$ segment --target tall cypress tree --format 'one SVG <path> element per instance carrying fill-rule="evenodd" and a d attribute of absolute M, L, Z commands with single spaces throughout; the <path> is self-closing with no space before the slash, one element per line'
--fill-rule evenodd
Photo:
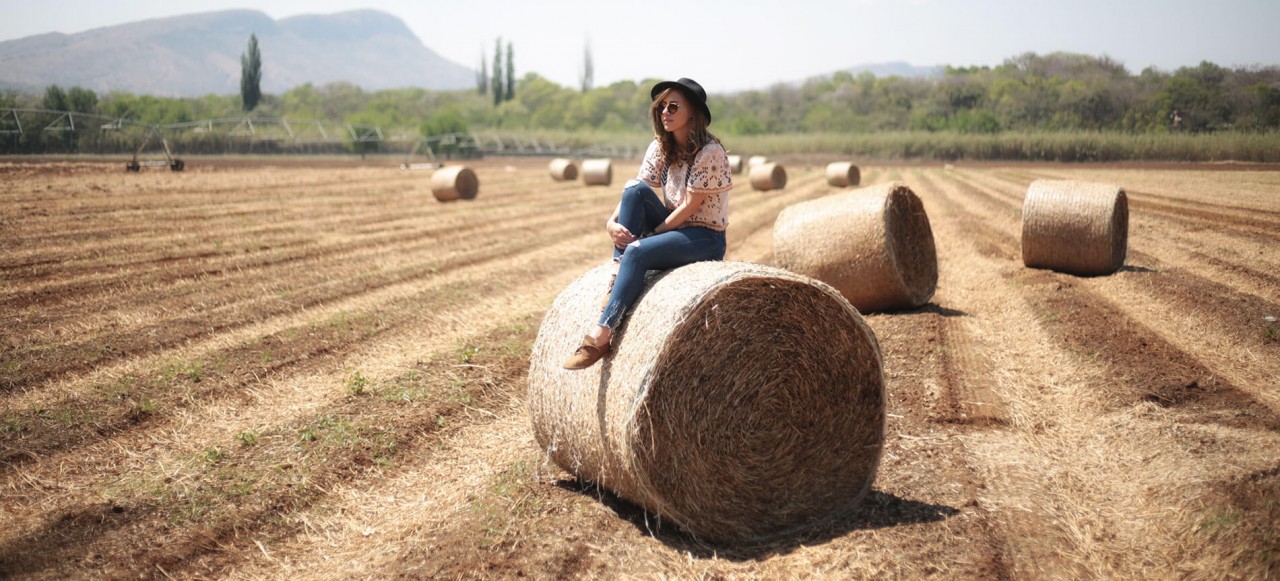
<path fill-rule="evenodd" d="M 593 87 L 593 63 L 589 38 L 584 47 L 584 58 L 583 69 L 580 76 L 580 84 L 582 92 L 586 93 Z"/>
<path fill-rule="evenodd" d="M 247 52 L 242 54 L 241 60 L 242 64 L 241 91 L 243 105 L 241 106 L 245 112 L 253 111 L 261 97 L 260 85 L 261 75 L 261 58 L 255 33 L 251 35 L 248 43 Z"/>
<path fill-rule="evenodd" d="M 482 48 L 480 59 L 480 67 L 476 77 L 477 91 L 479 95 L 487 95 L 489 82 L 486 57 Z"/>
<path fill-rule="evenodd" d="M 504 86 L 502 70 L 502 63 L 501 38 L 496 39 L 492 78 L 491 79 L 491 85 L 493 96 L 495 106 L 500 105 L 504 97 Z"/>
<path fill-rule="evenodd" d="M 512 44 L 508 41 L 506 55 L 506 71 L 505 75 L 506 87 L 505 100 L 511 100 L 514 98 L 515 86 L 515 71 L 513 61 L 513 53 Z"/>

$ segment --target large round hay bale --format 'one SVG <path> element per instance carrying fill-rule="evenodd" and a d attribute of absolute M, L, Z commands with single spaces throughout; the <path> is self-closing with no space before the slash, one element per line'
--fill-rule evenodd
<path fill-rule="evenodd" d="M 731 173 L 736 175 L 742 173 L 743 167 L 743 160 L 741 155 L 728 155 L 727 157 Z"/>
<path fill-rule="evenodd" d="M 560 368 L 597 317 L 612 267 L 606 264 L 583 275 L 560 293 L 544 318 L 532 351 L 527 394 L 536 440 L 556 464 L 580 478 L 594 482 L 702 538 L 713 541 L 762 540 L 848 514 L 872 485 L 882 451 L 885 407 L 881 354 L 874 334 L 856 310 L 833 289 L 819 281 L 763 265 L 732 262 L 703 262 L 651 275 L 632 314 L 613 339 L 613 352 L 590 369 L 571 371 Z"/>
<path fill-rule="evenodd" d="M 920 199 L 903 183 L 889 183 L 832 195 L 789 206 L 779 213 L 774 226 L 774 261 L 780 267 L 821 280 L 837 289 L 850 303 L 863 312 L 914 308 L 926 304 L 935 292 L 938 273 L 935 243 L 929 222 Z"/>
<path fill-rule="evenodd" d="M 768 162 L 767 156 L 756 155 L 750 157 L 747 162 L 747 168 L 749 169 L 754 167 Z"/>
<path fill-rule="evenodd" d="M 767 162 L 762 164 L 751 167 L 749 171 L 749 181 L 752 187 L 756 190 L 765 191 L 785 188 L 787 177 L 786 172 L 784 167 L 774 162 Z"/>
<path fill-rule="evenodd" d="M 826 177 L 829 185 L 837 187 L 843 187 L 856 186 L 860 184 L 860 171 L 858 167 L 851 162 L 834 162 L 827 165 L 826 170 Z"/>
<path fill-rule="evenodd" d="M 448 166 L 435 171 L 431 177 L 431 187 L 434 197 L 439 201 L 444 202 L 462 199 L 471 200 L 477 196 L 479 184 L 475 172 L 465 166 Z"/>
<path fill-rule="evenodd" d="M 610 185 L 612 180 L 612 164 L 610 159 L 592 159 L 583 161 L 583 182 L 587 185 Z"/>
<path fill-rule="evenodd" d="M 557 181 L 569 181 L 576 180 L 578 175 L 578 170 L 577 166 L 571 159 L 563 158 L 552 159 L 549 165 L 549 171 L 552 178 Z"/>
<path fill-rule="evenodd" d="M 1124 189 L 1116 185 L 1064 180 L 1037 180 L 1031 184 L 1024 199 L 1022 218 L 1022 258 L 1026 266 L 1085 276 L 1111 274 L 1123 265 L 1127 251 L 1128 216 L 1127 199 Z"/>

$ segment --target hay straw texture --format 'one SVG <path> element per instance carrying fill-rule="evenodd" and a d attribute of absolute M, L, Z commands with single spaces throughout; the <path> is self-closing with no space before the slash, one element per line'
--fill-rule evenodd
<path fill-rule="evenodd" d="M 743 167 L 743 158 L 739 155 L 728 155 L 727 157 L 731 172 L 736 175 L 742 173 Z"/>
<path fill-rule="evenodd" d="M 561 468 L 611 490 L 701 538 L 712 542 L 764 540 L 849 514 L 872 485 L 882 451 L 885 413 L 882 361 L 875 335 L 859 314 L 831 287 L 800 275 L 758 264 L 716 261 L 651 273 L 636 307 L 613 340 L 613 352 L 591 368 L 571 372 L 560 367 L 598 316 L 612 266 L 597 267 L 567 286 L 545 315 L 531 357 L 528 397 L 535 438 Z"/>
<path fill-rule="evenodd" d="M 431 177 L 431 187 L 434 197 L 439 201 L 444 202 L 462 199 L 471 200 L 477 196 L 479 184 L 478 179 L 474 171 L 464 166 L 452 166 L 442 168 L 434 172 Z"/>
<path fill-rule="evenodd" d="M 762 164 L 751 167 L 749 171 L 749 181 L 753 189 L 763 191 L 783 189 L 786 185 L 787 177 L 786 172 L 784 167 L 776 163 L 771 162 L 767 162 Z"/>
<path fill-rule="evenodd" d="M 834 287 L 861 312 L 907 309 L 925 305 L 934 294 L 938 275 L 936 250 L 930 225 L 921 200 L 903 183 L 888 183 L 832 195 L 789 206 L 779 213 L 774 226 L 774 260 L 779 267 L 821 280 Z"/>
<path fill-rule="evenodd" d="M 589 160 L 584 160 L 582 164 L 583 176 L 583 181 L 585 185 L 610 185 L 612 180 L 612 164 L 610 159 L 593 159 Z"/>
<path fill-rule="evenodd" d="M 843 187 L 856 186 L 860 184 L 860 171 L 858 167 L 851 162 L 834 162 L 827 165 L 826 170 L 826 176 L 828 184 L 835 187 Z"/>
<path fill-rule="evenodd" d="M 552 160 L 549 165 L 549 171 L 552 178 L 557 181 L 569 181 L 576 180 L 578 175 L 578 170 L 577 166 L 572 160 L 564 158 L 558 158 Z"/>
<path fill-rule="evenodd" d="M 750 168 L 769 162 L 767 156 L 756 155 L 749 158 L 747 162 L 747 167 Z"/>
<path fill-rule="evenodd" d="M 1107 184 L 1061 180 L 1037 180 L 1031 184 L 1024 199 L 1021 237 L 1023 262 L 1027 266 L 1086 276 L 1112 274 L 1123 265 L 1127 251 L 1128 218 L 1127 197 L 1123 188 Z"/>

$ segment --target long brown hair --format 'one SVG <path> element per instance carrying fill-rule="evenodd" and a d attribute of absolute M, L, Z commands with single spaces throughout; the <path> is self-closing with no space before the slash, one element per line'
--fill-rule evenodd
<path fill-rule="evenodd" d="M 668 167 L 681 162 L 690 167 L 697 155 L 706 144 L 718 143 L 719 139 L 708 130 L 709 121 L 700 108 L 695 105 L 692 97 L 676 86 L 664 91 L 655 97 L 650 108 L 651 121 L 660 146 L 660 151 L 664 161 Z M 684 98 L 684 105 L 690 110 L 689 125 L 689 139 L 685 147 L 680 148 L 675 139 L 674 135 L 663 128 L 661 120 L 662 113 L 660 106 L 672 91 L 678 91 Z"/>

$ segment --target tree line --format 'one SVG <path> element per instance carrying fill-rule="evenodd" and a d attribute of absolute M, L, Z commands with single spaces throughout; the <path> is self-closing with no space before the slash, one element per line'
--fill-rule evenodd
<path fill-rule="evenodd" d="M 1111 58 L 1067 53 L 1025 54 L 1013 57 L 994 67 L 947 67 L 938 78 L 879 77 L 841 72 L 795 84 L 777 84 L 766 89 L 713 94 L 708 98 L 717 118 L 713 130 L 726 137 L 821 133 L 867 134 L 912 132 L 999 135 L 1006 133 L 1090 131 L 1131 134 L 1276 133 L 1280 128 L 1280 68 L 1275 66 L 1227 68 L 1210 62 L 1169 71 L 1149 68 L 1135 74 Z M 511 45 L 497 41 L 492 76 L 478 80 L 474 90 L 435 91 L 413 88 L 367 91 L 349 83 L 303 84 L 278 95 L 262 94 L 253 113 L 258 116 L 338 120 L 427 136 L 466 131 L 549 131 L 580 134 L 648 134 L 648 89 L 657 79 L 622 81 L 600 87 L 563 87 L 532 72 L 514 80 Z M 211 95 L 195 98 L 165 98 L 114 91 L 99 96 L 88 89 L 49 87 L 43 95 L 0 93 L 0 106 L 71 110 L 132 119 L 149 124 L 167 124 L 244 115 L 244 98 L 238 95 Z M 47 151 L 61 141 L 34 135 L 0 144 L 4 152 Z"/>

